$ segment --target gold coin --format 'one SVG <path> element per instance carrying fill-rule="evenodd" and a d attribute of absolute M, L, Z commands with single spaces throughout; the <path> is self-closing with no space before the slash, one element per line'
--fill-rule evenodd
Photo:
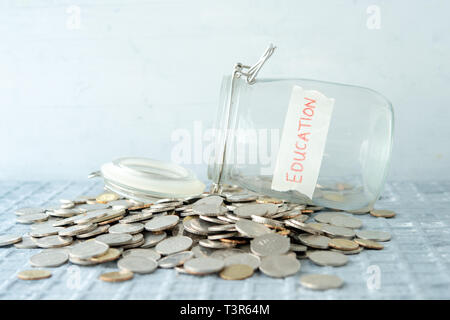
<path fill-rule="evenodd" d="M 249 241 L 245 240 L 237 239 L 224 238 L 219 239 L 220 241 L 225 243 L 240 244 L 245 244 Z"/>
<path fill-rule="evenodd" d="M 226 267 L 219 274 L 222 279 L 229 280 L 240 280 L 245 279 L 252 276 L 254 271 L 252 267 L 248 265 L 238 264 L 234 264 Z"/>
<path fill-rule="evenodd" d="M 335 238 L 330 240 L 328 245 L 333 248 L 340 250 L 347 251 L 355 250 L 358 249 L 359 245 L 354 241 L 346 239 Z"/>
<path fill-rule="evenodd" d="M 301 211 L 302 214 L 314 213 L 316 211 L 309 209 L 304 209 L 302 210 Z"/>
<path fill-rule="evenodd" d="M 261 197 L 256 200 L 257 203 L 267 203 L 278 204 L 282 204 L 283 202 L 283 200 L 275 198 L 269 197 Z"/>
<path fill-rule="evenodd" d="M 47 270 L 37 269 L 33 269 L 35 270 L 25 270 L 18 273 L 18 278 L 24 280 L 36 280 L 43 279 L 51 277 L 51 272 Z"/>
<path fill-rule="evenodd" d="M 275 233 L 278 233 L 276 234 L 284 235 L 286 236 L 290 234 L 292 232 L 288 229 L 284 229 Z"/>
<path fill-rule="evenodd" d="M 119 197 L 117 194 L 111 193 L 104 193 L 96 197 L 96 201 L 99 203 L 103 203 L 103 204 L 107 203 L 111 201 L 114 201 L 119 199 Z"/>
<path fill-rule="evenodd" d="M 141 204 L 133 206 L 129 208 L 128 207 L 128 211 L 134 211 L 138 210 L 145 209 L 149 208 L 153 203 L 149 203 L 147 204 Z"/>
<path fill-rule="evenodd" d="M 133 278 L 133 273 L 129 271 L 116 271 L 114 272 L 110 272 L 100 275 L 99 279 L 103 281 L 110 282 L 120 282 L 129 280 Z"/>
<path fill-rule="evenodd" d="M 89 260 L 93 262 L 99 263 L 103 263 L 113 261 L 119 258 L 121 254 L 121 251 L 115 248 L 109 248 L 103 255 L 96 257 L 90 258 Z"/>
<path fill-rule="evenodd" d="M 395 216 L 396 215 L 394 211 L 388 210 L 371 210 L 370 213 L 371 215 L 376 217 L 391 218 Z"/>
<path fill-rule="evenodd" d="M 357 238 L 355 238 L 354 241 L 361 246 L 369 249 L 373 249 L 380 250 L 384 248 L 384 246 L 376 241 L 363 239 Z"/>

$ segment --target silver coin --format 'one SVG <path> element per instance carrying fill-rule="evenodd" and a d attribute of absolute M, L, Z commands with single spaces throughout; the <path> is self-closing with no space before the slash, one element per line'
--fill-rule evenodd
<path fill-rule="evenodd" d="M 123 245 L 129 243 L 132 239 L 133 238 L 131 234 L 125 233 L 121 233 L 113 234 L 109 233 L 107 234 L 103 234 L 96 237 L 95 240 L 106 244 L 113 247 Z"/>
<path fill-rule="evenodd" d="M 167 235 L 165 232 L 161 232 L 163 233 L 153 234 L 154 233 L 146 234 L 144 237 L 145 242 L 144 243 L 141 247 L 144 248 L 148 248 L 156 246 L 156 245 L 167 237 Z"/>
<path fill-rule="evenodd" d="M 194 257 L 196 258 L 203 257 L 208 257 L 212 254 L 219 251 L 223 251 L 221 250 L 216 250 L 200 246 L 201 245 L 197 245 L 193 247 L 192 247 L 191 251 L 194 253 Z"/>
<path fill-rule="evenodd" d="M 261 272 L 271 277 L 280 278 L 291 276 L 299 271 L 301 266 L 300 262 L 296 259 L 290 256 L 286 255 L 270 255 L 272 256 L 263 257 L 260 264 L 259 268 Z"/>
<path fill-rule="evenodd" d="M 143 245 L 145 241 L 142 234 L 136 234 L 138 235 L 133 235 L 133 240 L 136 239 L 136 236 L 140 235 L 141 237 L 139 241 L 124 245 L 121 246 L 122 249 L 127 249 L 138 248 L 142 246 L 142 243 Z"/>
<path fill-rule="evenodd" d="M 68 252 L 60 251 L 55 251 L 49 250 L 51 251 L 44 251 L 35 255 L 33 255 L 30 259 L 30 264 L 35 267 L 57 267 L 67 262 L 70 256 L 66 253 Z"/>
<path fill-rule="evenodd" d="M 71 202 L 66 202 L 68 203 L 62 203 L 60 207 L 63 209 L 70 209 L 75 207 L 75 203 Z"/>
<path fill-rule="evenodd" d="M 363 251 L 364 249 L 365 248 L 361 246 L 356 249 L 352 250 L 345 250 L 331 249 L 331 251 L 337 252 L 341 253 L 345 255 L 350 255 L 357 254 Z"/>
<path fill-rule="evenodd" d="M 169 229 L 173 227 L 178 224 L 179 218 L 179 217 L 175 215 L 168 215 L 164 216 L 160 216 L 152 218 L 152 219 L 145 224 L 145 229 L 148 231 L 156 232 L 157 231 L 161 231 Z"/>
<path fill-rule="evenodd" d="M 237 232 L 231 232 L 227 233 L 222 233 L 218 234 L 208 235 L 208 239 L 211 240 L 217 240 L 229 238 L 234 237 L 239 235 L 239 233 Z"/>
<path fill-rule="evenodd" d="M 325 290 L 338 288 L 342 287 L 343 283 L 342 279 L 334 275 L 320 274 L 308 274 L 300 277 L 300 281 L 301 285 L 307 288 L 315 290 Z"/>
<path fill-rule="evenodd" d="M 22 236 L 22 241 L 15 243 L 14 246 L 19 249 L 27 249 L 38 248 L 37 244 L 36 244 L 32 238 L 28 236 L 24 236 L 23 238 Z"/>
<path fill-rule="evenodd" d="M 378 241 L 385 242 L 383 241 L 388 241 L 391 239 L 391 235 L 389 233 L 381 231 L 371 230 L 360 230 L 356 232 L 356 236 L 359 238 L 369 240 Z"/>
<path fill-rule="evenodd" d="M 158 265 L 156 261 L 152 259 L 140 256 L 135 256 L 131 255 L 123 258 L 118 261 L 117 264 L 120 269 L 128 271 L 135 273 L 143 274 L 147 274 L 151 273 L 155 271 Z"/>
<path fill-rule="evenodd" d="M 248 265 L 254 269 L 254 270 L 258 268 L 260 265 L 260 259 L 259 257 L 252 254 L 246 253 L 237 253 L 239 254 L 234 254 L 229 256 L 224 259 L 224 263 L 226 267 L 227 266 L 237 264 L 241 264 Z"/>
<path fill-rule="evenodd" d="M 221 249 L 212 251 L 209 255 L 209 257 L 217 259 L 224 260 L 228 257 L 233 255 L 243 253 L 247 253 L 241 249 L 235 248 L 230 248 L 228 249 Z"/>
<path fill-rule="evenodd" d="M 108 201 L 108 206 L 109 204 L 112 208 L 113 209 L 127 209 L 135 205 L 130 201 L 128 200 L 114 200 L 109 202 Z"/>
<path fill-rule="evenodd" d="M 314 216 L 314 220 L 321 223 L 325 223 L 330 224 L 331 222 L 331 218 L 339 216 L 344 216 L 341 213 L 332 211 L 328 211 L 326 212 L 321 212 Z"/>
<path fill-rule="evenodd" d="M 158 266 L 162 268 L 172 268 L 183 265 L 186 261 L 193 258 L 195 254 L 191 251 L 182 251 L 165 257 L 158 261 Z"/>
<path fill-rule="evenodd" d="M 45 209 L 40 208 L 28 207 L 26 208 L 21 208 L 16 210 L 15 213 L 15 214 L 19 216 L 24 215 L 35 214 L 44 213 L 45 211 Z"/>
<path fill-rule="evenodd" d="M 296 244 L 290 243 L 290 247 L 289 249 L 290 251 L 299 252 L 306 252 L 307 250 L 307 246 Z"/>
<path fill-rule="evenodd" d="M 22 237 L 17 235 L 0 235 L 0 247 L 3 246 L 5 246 L 17 243 L 21 241 L 22 239 Z"/>
<path fill-rule="evenodd" d="M 262 204 L 256 203 L 254 204 L 250 204 L 238 207 L 233 211 L 236 216 L 243 218 L 249 218 L 253 215 L 258 216 L 270 216 L 274 214 L 278 211 L 278 206 L 274 204 L 270 203 L 264 203 Z"/>
<path fill-rule="evenodd" d="M 208 257 L 204 258 L 196 258 L 188 260 L 184 264 L 184 269 L 188 272 L 194 274 L 202 275 L 214 273 L 218 272 L 222 270 L 224 266 L 224 262 L 221 260 Z"/>
<path fill-rule="evenodd" d="M 285 225 L 292 228 L 298 229 L 302 231 L 306 232 L 313 235 L 318 235 L 322 233 L 322 231 L 316 228 L 313 228 L 310 224 L 301 222 L 299 221 L 295 222 L 290 219 L 284 221 Z"/>
<path fill-rule="evenodd" d="M 208 216 L 217 216 L 223 214 L 227 209 L 223 207 L 223 198 L 219 196 L 209 196 L 196 201 L 192 206 L 192 210 L 199 215 Z"/>
<path fill-rule="evenodd" d="M 207 229 L 210 227 L 217 226 L 217 224 L 216 224 L 202 220 L 198 218 L 193 218 L 191 222 L 190 221 L 190 226 L 194 229 L 198 231 L 203 233 L 207 233 L 212 232 Z"/>
<path fill-rule="evenodd" d="M 272 233 L 272 231 L 267 227 L 259 223 L 249 220 L 244 219 L 237 221 L 235 225 L 238 232 L 247 237 L 254 238 L 265 234 Z"/>
<path fill-rule="evenodd" d="M 108 232 L 117 234 L 118 233 L 123 233 L 134 234 L 142 232 L 144 229 L 144 225 L 140 223 L 134 223 L 130 224 L 117 224 L 109 228 Z"/>
<path fill-rule="evenodd" d="M 76 209 L 80 212 L 87 212 L 97 210 L 110 208 L 110 205 L 108 204 L 94 203 L 96 204 L 85 204 L 77 206 Z"/>
<path fill-rule="evenodd" d="M 73 257 L 80 259 L 84 259 L 84 260 L 102 255 L 109 249 L 109 246 L 105 243 L 94 240 L 87 240 L 89 241 L 82 242 L 75 245 L 70 249 L 70 256 Z"/>
<path fill-rule="evenodd" d="M 79 224 L 84 224 L 95 223 L 103 220 L 104 217 L 108 216 L 110 210 L 106 209 L 100 209 L 102 210 L 98 210 L 90 211 L 86 213 L 78 215 L 76 219 L 74 219 L 74 223 Z"/>
<path fill-rule="evenodd" d="M 236 231 L 236 229 L 235 224 L 224 224 L 220 225 L 215 225 L 208 228 L 208 231 L 210 232 L 214 232 L 231 231 Z"/>
<path fill-rule="evenodd" d="M 329 245 L 328 244 L 331 239 L 325 236 L 319 235 L 314 235 L 302 234 L 298 236 L 299 241 L 309 247 L 320 249 L 328 249 Z"/>
<path fill-rule="evenodd" d="M 96 229 L 98 225 L 94 224 L 88 224 L 84 225 L 76 225 L 69 227 L 59 231 L 57 235 L 64 236 L 75 236 L 81 234 L 90 232 Z"/>
<path fill-rule="evenodd" d="M 161 254 L 162 255 L 168 255 L 187 250 L 191 247 L 193 242 L 191 238 L 184 236 L 178 236 L 174 237 L 171 237 L 163 240 L 157 244 L 155 248 L 157 252 Z"/>
<path fill-rule="evenodd" d="M 95 265 L 99 263 L 92 260 L 84 259 L 77 258 L 73 256 L 70 256 L 69 254 L 69 261 L 73 264 L 81 265 L 86 266 Z"/>
<path fill-rule="evenodd" d="M 194 218 L 190 219 L 184 219 L 183 222 L 183 226 L 184 230 L 190 233 L 197 235 L 205 235 L 205 236 L 209 234 L 209 232 L 201 231 L 200 231 L 192 227 L 192 222 L 197 218 Z"/>
<path fill-rule="evenodd" d="M 250 245 L 252 253 L 253 253 L 259 256 L 264 256 L 281 255 L 289 251 L 290 244 L 290 240 L 286 237 L 279 234 L 273 233 L 269 233 L 271 234 L 266 234 L 255 238 L 251 241 Z"/>
<path fill-rule="evenodd" d="M 49 215 L 55 217 L 61 217 L 65 218 L 74 216 L 80 213 L 79 212 L 79 211 L 72 209 L 58 208 L 48 212 Z"/>
<path fill-rule="evenodd" d="M 334 267 L 345 265 L 348 261 L 348 257 L 341 253 L 329 251 L 316 251 L 312 252 L 307 255 L 309 259 L 315 263 L 315 264 L 323 266 L 336 266 Z"/>
<path fill-rule="evenodd" d="M 220 249 L 231 248 L 236 246 L 236 244 L 231 243 L 227 243 L 219 241 L 216 241 L 207 239 L 203 239 L 199 241 L 199 245 L 205 247 L 216 249 Z"/>
<path fill-rule="evenodd" d="M 264 217 L 252 215 L 251 218 L 253 219 L 251 220 L 260 224 L 270 225 L 271 226 L 281 228 L 284 226 L 284 223 L 273 219 Z"/>
<path fill-rule="evenodd" d="M 34 214 L 28 214 L 20 216 L 19 215 L 16 219 L 16 222 L 23 224 L 30 224 L 38 222 L 42 222 L 48 220 L 48 216 L 49 217 L 46 213 L 38 213 Z"/>
<path fill-rule="evenodd" d="M 355 235 L 355 231 L 352 229 L 344 227 L 340 227 L 332 225 L 324 225 L 321 229 L 324 233 L 330 236 L 335 237 L 344 237 L 342 238 L 352 239 Z"/>
<path fill-rule="evenodd" d="M 141 213 L 130 215 L 119 220 L 119 223 L 133 223 L 142 221 L 147 220 L 152 218 L 153 214 L 154 213 L 142 213 L 141 211 Z"/>
<path fill-rule="evenodd" d="M 38 237 L 35 241 L 38 247 L 43 248 L 54 248 L 66 246 L 71 244 L 73 241 L 72 237 L 62 237 L 58 235 L 54 235 L 45 237 L 39 238 Z"/>
<path fill-rule="evenodd" d="M 71 217 L 59 220 L 52 223 L 52 226 L 56 227 L 67 226 L 74 225 L 74 220 L 77 219 L 77 216 L 72 216 L 74 217 Z"/>
<path fill-rule="evenodd" d="M 199 216 L 199 218 L 205 221 L 214 223 L 215 224 L 228 224 L 227 221 L 222 220 L 214 217 L 208 216 Z"/>
<path fill-rule="evenodd" d="M 93 230 L 89 232 L 77 235 L 77 238 L 82 239 L 90 238 L 91 237 L 106 233 L 108 230 L 110 226 L 111 225 L 101 225 L 103 226 L 99 226 Z"/>
<path fill-rule="evenodd" d="M 46 226 L 42 226 L 35 228 L 34 228 L 29 232 L 30 236 L 40 238 L 38 237 L 42 237 L 58 234 L 59 230 L 60 231 L 65 229 L 61 227 L 54 227 L 50 225 L 44 225 Z"/>
<path fill-rule="evenodd" d="M 245 202 L 255 201 L 258 197 L 257 195 L 245 194 L 231 194 L 233 195 L 228 195 L 226 198 L 228 202 L 233 202 L 231 203 L 238 202 L 236 203 Z"/>
<path fill-rule="evenodd" d="M 349 216 L 341 215 L 343 216 L 336 216 L 331 218 L 330 223 L 331 224 L 335 226 L 342 227 L 344 227 L 354 229 L 358 229 L 362 227 L 362 221 L 359 219 Z"/>
<path fill-rule="evenodd" d="M 123 252 L 123 257 L 132 256 L 139 256 L 149 258 L 154 260 L 157 261 L 161 258 L 161 255 L 154 250 L 152 249 L 148 249 L 139 248 L 135 249 L 130 249 Z"/>

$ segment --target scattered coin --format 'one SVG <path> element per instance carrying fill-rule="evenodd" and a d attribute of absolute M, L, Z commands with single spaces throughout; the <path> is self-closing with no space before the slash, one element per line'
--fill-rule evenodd
<path fill-rule="evenodd" d="M 63 251 L 43 251 L 43 252 L 33 255 L 30 259 L 30 263 L 32 266 L 39 267 L 57 267 L 67 262 L 69 257 L 67 253 Z"/>
<path fill-rule="evenodd" d="M 222 249 L 234 247 L 237 244 L 222 242 L 223 241 L 218 241 L 206 239 L 203 239 L 199 241 L 199 245 L 210 248 L 218 249 Z"/>
<path fill-rule="evenodd" d="M 48 220 L 48 216 L 49 217 L 46 213 L 36 213 L 34 214 L 28 214 L 19 216 L 16 218 L 16 222 L 24 224 L 30 224 L 38 222 L 42 222 Z"/>
<path fill-rule="evenodd" d="M 70 249 L 70 256 L 75 258 L 82 259 L 87 259 L 100 256 L 106 253 L 106 252 L 109 248 L 109 246 L 105 243 L 94 240 L 90 240 L 88 241 L 82 242 L 75 245 Z"/>
<path fill-rule="evenodd" d="M 170 255 L 169 255 L 163 258 L 158 261 L 158 266 L 162 268 L 172 268 L 183 265 L 186 261 L 193 258 L 195 254 L 191 251 L 183 251 Z"/>
<path fill-rule="evenodd" d="M 107 232 L 110 226 L 108 225 L 101 225 L 103 226 L 99 226 L 93 230 L 92 231 L 77 235 L 77 238 L 82 239 L 93 237 L 98 235 L 103 234 Z"/>
<path fill-rule="evenodd" d="M 109 234 L 104 234 L 100 235 L 95 238 L 98 241 L 106 244 L 113 247 L 123 245 L 129 243 L 132 239 L 133 238 L 131 234 L 125 233 L 119 233 L 115 234 L 113 233 L 107 233 Z"/>
<path fill-rule="evenodd" d="M 118 249 L 114 248 L 109 248 L 105 253 L 99 256 L 93 257 L 89 259 L 91 261 L 95 263 L 103 263 L 117 260 L 121 255 L 122 253 L 122 251 Z"/>
<path fill-rule="evenodd" d="M 160 259 L 161 257 L 161 255 L 159 253 L 152 249 L 147 249 L 137 248 L 135 249 L 131 249 L 123 252 L 123 257 L 132 256 L 139 256 L 148 258 L 152 259 L 156 261 Z"/>
<path fill-rule="evenodd" d="M 110 201 L 114 201 L 119 199 L 119 197 L 117 194 L 111 193 L 104 193 L 100 195 L 95 200 L 99 203 L 109 203 Z"/>
<path fill-rule="evenodd" d="M 19 249 L 27 249 L 38 248 L 37 244 L 28 236 L 24 236 L 23 238 L 22 236 L 22 241 L 15 243 L 14 246 Z"/>
<path fill-rule="evenodd" d="M 224 263 L 226 267 L 228 266 L 237 264 L 242 265 L 247 265 L 254 269 L 257 269 L 260 265 L 260 259 L 259 257 L 252 254 L 246 253 L 237 253 L 224 258 Z"/>
<path fill-rule="evenodd" d="M 391 239 L 391 235 L 389 233 L 380 231 L 364 230 L 360 230 L 356 232 L 356 236 L 361 239 L 377 241 L 382 241 L 380 242 L 388 241 Z"/>
<path fill-rule="evenodd" d="M 140 247 L 145 248 L 150 248 L 155 246 L 160 242 L 166 238 L 167 236 L 166 232 L 162 232 L 157 234 L 156 233 L 146 234 L 144 237 L 144 242 L 142 246 Z"/>
<path fill-rule="evenodd" d="M 145 224 L 145 229 L 148 231 L 156 232 L 157 231 L 161 231 L 169 229 L 173 227 L 178 224 L 179 218 L 179 217 L 175 215 L 168 215 L 164 216 L 160 216 L 152 218 L 152 219 Z"/>
<path fill-rule="evenodd" d="M 265 234 L 272 233 L 272 231 L 267 227 L 259 223 L 249 220 L 244 219 L 237 221 L 235 225 L 237 231 L 241 233 L 243 235 L 252 238 L 254 238 Z"/>
<path fill-rule="evenodd" d="M 133 274 L 132 272 L 121 270 L 123 271 L 116 271 L 112 272 L 104 273 L 99 277 L 100 280 L 108 282 L 120 282 L 130 280 L 133 278 Z"/>
<path fill-rule="evenodd" d="M 254 204 L 250 204 L 241 206 L 235 209 L 234 212 L 238 217 L 245 218 L 249 218 L 253 215 L 258 216 L 270 216 L 274 214 L 278 211 L 278 206 L 272 203 L 256 203 Z"/>
<path fill-rule="evenodd" d="M 341 253 L 329 251 L 315 251 L 309 254 L 308 253 L 308 258 L 316 264 L 318 265 L 325 266 L 333 266 L 335 267 L 345 265 L 348 261 L 348 257 Z"/>
<path fill-rule="evenodd" d="M 72 237 L 63 237 L 56 235 L 51 235 L 53 236 L 49 236 L 36 239 L 35 243 L 36 243 L 38 247 L 43 248 L 54 248 L 66 246 L 71 244 L 73 241 Z"/>
<path fill-rule="evenodd" d="M 51 277 L 51 272 L 47 270 L 34 269 L 32 270 L 25 270 L 18 273 L 18 278 L 22 280 L 38 280 L 47 278 Z"/>
<path fill-rule="evenodd" d="M 329 246 L 330 238 L 320 235 L 314 235 L 302 234 L 298 236 L 299 241 L 305 245 L 312 248 L 323 249 L 327 249 Z"/>
<path fill-rule="evenodd" d="M 121 259 L 117 263 L 118 267 L 122 270 L 130 271 L 134 273 L 145 274 L 151 273 L 156 270 L 158 265 L 156 261 L 150 258 L 139 256 L 130 255 Z"/>
<path fill-rule="evenodd" d="M 342 215 L 340 216 L 335 216 L 330 219 L 330 224 L 335 225 L 333 226 L 344 227 L 354 229 L 358 229 L 362 227 L 362 221 L 359 219 L 349 216 Z"/>
<path fill-rule="evenodd" d="M 0 235 L 0 247 L 3 246 L 5 246 L 17 243 L 21 241 L 22 239 L 22 237 L 21 236 L 13 235 Z"/>
<path fill-rule="evenodd" d="M 370 249 L 375 249 L 380 250 L 384 248 L 385 247 L 381 244 L 375 241 L 366 239 L 355 238 L 354 241 L 361 246 Z"/>
<path fill-rule="evenodd" d="M 261 272 L 271 277 L 280 278 L 290 276 L 296 273 L 300 270 L 301 264 L 297 259 L 287 255 L 273 255 L 267 256 L 262 258 L 261 263 L 259 268 Z"/>
<path fill-rule="evenodd" d="M 372 216 L 376 217 L 391 218 L 395 216 L 396 215 L 394 211 L 388 210 L 371 210 L 370 213 Z"/>
<path fill-rule="evenodd" d="M 163 240 L 157 244 L 155 248 L 157 252 L 161 254 L 162 255 L 168 255 L 187 250 L 191 247 L 193 242 L 191 238 L 184 236 L 178 236 L 174 237 L 171 237 Z"/>
<path fill-rule="evenodd" d="M 57 233 L 65 228 L 60 227 L 56 227 L 49 225 L 45 225 L 43 226 L 32 229 L 33 230 L 29 232 L 30 236 L 37 238 L 42 237 L 59 234 Z"/>
<path fill-rule="evenodd" d="M 109 228 L 108 232 L 112 234 L 117 234 L 121 233 L 134 234 L 142 232 L 144 228 L 144 225 L 140 223 L 133 223 L 129 224 L 117 224 Z"/>
<path fill-rule="evenodd" d="M 359 244 L 354 241 L 347 239 L 334 238 L 330 240 L 328 245 L 331 247 L 339 250 L 350 251 L 358 249 L 359 245 Z"/>
<path fill-rule="evenodd" d="M 218 272 L 222 270 L 224 266 L 224 262 L 218 259 L 207 257 L 205 258 L 195 258 L 189 260 L 184 263 L 184 268 L 188 273 L 198 275 L 204 275 Z"/>
<path fill-rule="evenodd" d="M 339 237 L 352 239 L 355 235 L 355 231 L 353 229 L 331 225 L 325 225 L 321 227 L 321 230 L 326 234 L 332 237 Z"/>
<path fill-rule="evenodd" d="M 20 216 L 23 215 L 35 214 L 44 213 L 45 211 L 44 209 L 40 208 L 26 207 L 28 208 L 21 208 L 16 210 L 15 213 L 15 214 Z"/>
<path fill-rule="evenodd" d="M 325 290 L 339 288 L 343 285 L 343 280 L 335 275 L 319 274 L 308 274 L 300 277 L 300 281 L 301 285 L 309 289 L 318 290 Z"/>
<path fill-rule="evenodd" d="M 229 280 L 242 280 L 250 277 L 253 275 L 254 269 L 251 267 L 247 265 L 243 264 L 234 264 L 226 266 L 225 266 L 219 274 L 222 279 Z"/>
<path fill-rule="evenodd" d="M 256 238 L 251 241 L 251 251 L 255 254 L 259 256 L 264 256 L 281 255 L 285 253 L 289 250 L 290 244 L 290 240 L 286 237 L 275 233 L 271 233 L 260 236 Z"/>
<path fill-rule="evenodd" d="M 90 232 L 96 229 L 97 225 L 95 224 L 87 224 L 85 225 L 76 225 L 60 230 L 58 233 L 59 236 L 75 236 L 81 234 Z"/>

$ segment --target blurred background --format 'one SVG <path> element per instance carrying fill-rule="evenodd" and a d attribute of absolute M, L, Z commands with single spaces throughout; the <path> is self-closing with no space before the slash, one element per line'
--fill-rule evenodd
<path fill-rule="evenodd" d="M 67 0 L 0 0 L 0 148 L 0 180 L 46 180 L 83 179 L 102 164 L 120 156 L 143 156 L 170 161 L 176 130 L 187 130 L 195 140 L 214 124 L 222 75 L 229 74 L 236 61 L 253 64 L 271 41 L 279 48 L 261 72 L 261 76 L 307 78 L 365 86 L 380 92 L 393 103 L 396 119 L 395 136 L 390 180 L 437 180 L 450 178 L 450 101 L 448 85 L 450 78 L 450 2 L 446 0 L 397 1 L 333 0 L 326 1 L 274 0 L 245 1 L 99 0 L 86 1 Z M 196 171 L 200 178 L 205 179 L 207 164 L 193 160 L 191 164 L 182 164 Z"/>

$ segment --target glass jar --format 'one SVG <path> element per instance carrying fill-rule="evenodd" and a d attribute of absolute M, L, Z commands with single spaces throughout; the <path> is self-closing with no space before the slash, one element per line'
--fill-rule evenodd
<path fill-rule="evenodd" d="M 389 101 L 380 94 L 370 89 L 354 86 L 328 82 L 304 79 L 259 79 L 255 81 L 256 74 L 250 75 L 242 71 L 244 66 L 238 64 L 232 75 L 224 77 L 221 89 L 219 110 L 216 123 L 216 150 L 210 161 L 208 168 L 208 176 L 214 183 L 217 192 L 222 184 L 238 185 L 254 192 L 299 203 L 304 203 L 350 211 L 366 211 L 371 209 L 380 195 L 386 179 L 391 153 L 394 119 L 392 106 Z M 334 104 L 325 144 L 321 159 L 316 159 L 320 168 L 312 197 L 293 190 L 279 191 L 272 187 L 277 158 L 280 147 L 288 107 L 294 86 L 309 90 L 316 90 L 328 97 L 334 98 Z"/>

